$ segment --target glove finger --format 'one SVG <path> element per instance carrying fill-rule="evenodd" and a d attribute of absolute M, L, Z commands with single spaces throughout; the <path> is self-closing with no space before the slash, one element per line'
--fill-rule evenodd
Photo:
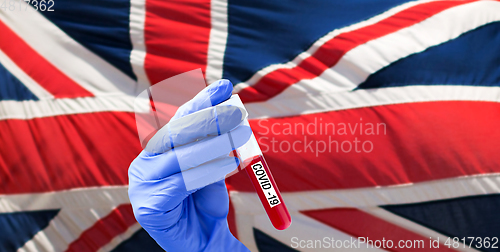
<path fill-rule="evenodd" d="M 223 156 L 228 156 L 233 150 L 242 146 L 250 139 L 252 132 L 249 126 L 241 125 L 235 129 L 227 133 L 214 137 L 206 138 L 200 141 L 181 146 L 172 150 L 175 152 L 182 172 L 183 171 L 196 167 L 202 164 Z"/>
<path fill-rule="evenodd" d="M 225 156 L 210 161 L 202 164 L 196 167 L 186 170 L 182 170 L 182 175 L 186 189 L 186 190 L 190 191 L 205 187 L 214 183 L 220 181 L 224 179 L 226 175 L 238 168 L 239 162 L 237 158 L 229 156 Z"/>
<path fill-rule="evenodd" d="M 186 191 L 181 173 L 177 173 L 165 178 L 157 180 L 144 180 L 134 176 L 130 176 L 129 185 L 129 197 L 133 208 L 134 214 L 137 220 L 144 228 L 157 229 L 164 229 L 169 227 L 176 223 L 182 214 L 182 202 L 188 197 L 191 192 Z"/>
<path fill-rule="evenodd" d="M 204 163 L 223 157 L 228 157 L 233 150 L 231 144 L 231 140 L 234 144 L 234 148 L 238 148 L 247 142 L 251 135 L 251 130 L 248 126 L 240 125 L 235 129 L 219 136 L 206 138 L 202 140 L 184 145 L 167 152 L 160 154 L 153 154 L 146 151 L 141 152 L 137 158 L 132 163 L 129 170 L 129 173 L 145 180 L 156 180 L 165 178 L 172 175 L 198 166 Z M 231 136 L 230 140 L 229 133 Z M 232 157 L 234 162 L 234 157 Z"/>
<path fill-rule="evenodd" d="M 176 223 L 182 214 L 182 203 L 190 194 L 194 193 L 196 188 L 186 189 L 191 185 L 200 188 L 215 183 L 215 186 L 211 185 L 202 189 L 207 188 L 213 192 L 222 186 L 217 181 L 223 181 L 225 175 L 235 168 L 230 164 L 235 162 L 235 158 L 228 156 L 214 160 L 182 173 L 177 173 L 161 179 L 157 179 L 145 180 L 134 173 L 129 173 L 129 197 L 133 207 L 136 218 L 143 227 L 147 227 L 153 229 L 164 229 L 169 227 Z M 227 204 L 223 197 L 227 197 L 227 192 L 223 191 L 223 194 L 211 199 L 221 203 Z M 208 193 L 201 193 L 199 198 L 201 203 L 210 201 Z M 204 210 L 214 209 L 213 203 Z M 222 215 L 222 213 L 215 211 L 214 214 Z M 227 207 L 223 208 L 227 211 Z M 205 199 L 200 198 L 205 197 Z"/>
<path fill-rule="evenodd" d="M 196 208 L 201 211 L 213 218 L 226 218 L 229 208 L 229 199 L 227 190 L 225 180 L 221 180 L 217 182 L 206 186 L 198 190 L 192 194 Z"/>
<path fill-rule="evenodd" d="M 159 155 L 155 155 L 147 152 L 146 151 L 142 151 L 131 164 L 129 170 L 129 177 L 134 176 L 141 179 L 145 181 L 162 179 L 171 175 L 181 172 L 179 163 L 176 156 L 175 152 L 167 152 Z"/>
<path fill-rule="evenodd" d="M 145 149 L 147 151 L 151 153 L 162 153 L 186 144 L 204 139 L 208 137 L 221 135 L 237 127 L 245 118 L 247 114 L 244 109 L 234 106 L 230 105 L 226 106 L 210 107 L 171 121 L 157 132 L 149 141 Z"/>
<path fill-rule="evenodd" d="M 232 84 L 229 80 L 223 79 L 215 82 L 211 84 L 205 88 L 192 99 L 180 107 L 179 108 L 173 117 L 172 120 L 182 117 L 195 112 L 218 104 L 230 98 L 233 88 Z"/>

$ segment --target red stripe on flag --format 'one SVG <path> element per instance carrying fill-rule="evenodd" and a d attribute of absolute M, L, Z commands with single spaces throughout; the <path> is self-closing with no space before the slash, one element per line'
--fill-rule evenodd
<path fill-rule="evenodd" d="M 404 10 L 377 23 L 352 31 L 341 34 L 328 41 L 309 57 L 304 60 L 296 66 L 292 68 L 281 68 L 273 71 L 264 76 L 255 84 L 247 87 L 238 92 L 243 102 L 254 102 L 267 100 L 275 96 L 280 93 L 288 87 L 303 79 L 312 79 L 318 76 L 326 70 L 332 67 L 349 51 L 358 46 L 415 24 L 424 20 L 442 11 L 458 5 L 468 3 L 474 1 L 436 1 L 421 4 Z"/>
<path fill-rule="evenodd" d="M 144 65 L 151 84 L 155 84 L 165 79 L 187 71 L 199 68 L 204 72 L 206 68 L 208 46 L 211 27 L 211 5 L 209 0 L 191 0 L 185 1 L 177 0 L 173 1 L 153 0 L 148 0 L 146 3 L 145 40 L 147 51 Z"/>
<path fill-rule="evenodd" d="M 372 242 L 385 240 L 387 242 L 380 244 L 386 246 L 380 247 L 392 251 L 423 251 L 421 249 L 432 250 L 429 243 L 430 239 L 405 229 L 374 216 L 354 208 L 337 208 L 331 209 L 304 211 L 302 213 L 343 232 L 356 237 L 362 237 L 371 240 Z M 441 244 L 436 250 L 443 251 L 456 251 Z M 392 245 L 387 241 L 392 240 Z M 379 241 L 375 245 L 379 246 Z"/>
<path fill-rule="evenodd" d="M 34 50 L 8 27 L 4 23 L 0 21 L 0 33 L 2 37 L 0 40 L 0 49 L 21 69 L 35 81 L 56 98 L 68 98 L 94 96 L 88 91 L 67 76 Z M 57 54 L 57 49 L 53 52 Z"/>
<path fill-rule="evenodd" d="M 116 207 L 111 213 L 99 220 L 91 227 L 82 233 L 79 238 L 71 243 L 66 251 L 96 251 L 108 243 L 118 235 L 123 233 L 131 226 L 136 223 L 136 221 L 130 204 L 126 204 Z"/>
<path fill-rule="evenodd" d="M 500 146 L 497 141 L 500 137 L 499 119 L 500 109 L 500 103 L 465 101 L 444 101 L 401 104 L 371 107 L 289 117 L 253 120 L 250 123 L 270 168 L 281 191 L 290 192 L 307 190 L 340 189 L 394 185 L 427 181 L 471 175 L 494 173 L 500 172 L 500 159 L 496 158 L 500 150 Z M 232 190 L 254 191 L 246 177 L 238 173 L 226 180 Z M 370 124 L 374 125 L 374 135 L 369 135 Z M 342 129 L 345 123 L 346 134 Z M 331 123 L 336 127 L 334 132 Z M 379 132 L 377 136 L 377 123 Z M 372 144 L 373 150 L 369 152 Z"/>
<path fill-rule="evenodd" d="M 134 114 L 122 112 L 103 112 L 30 119 L 32 120 L 0 120 L 0 137 L 1 141 L 0 162 L 0 194 L 28 193 L 52 191 L 83 187 L 110 185 L 124 185 L 128 184 L 127 170 L 131 162 L 139 153 L 141 149 L 135 126 Z"/>

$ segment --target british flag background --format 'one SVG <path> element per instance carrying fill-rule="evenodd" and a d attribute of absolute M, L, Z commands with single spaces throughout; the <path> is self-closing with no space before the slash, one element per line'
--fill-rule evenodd
<path fill-rule="evenodd" d="M 267 160 L 293 219 L 291 227 L 282 232 L 273 228 L 245 173 L 238 173 L 226 180 L 231 200 L 229 223 L 232 232 L 252 251 L 314 251 L 318 248 L 291 248 L 291 238 L 318 240 L 328 237 L 343 240 L 359 237 L 399 240 L 438 239 L 443 243 L 447 237 L 500 237 L 500 1 L 407 0 L 279 0 L 54 0 L 53 11 L 42 11 L 34 6 L 41 1 L 16 2 L 16 11 L 9 10 L 9 0 L 0 0 L 7 8 L 0 8 L 0 251 L 162 251 L 135 220 L 127 195 L 127 168 L 141 150 L 136 130 L 133 106 L 135 95 L 148 86 L 186 71 L 201 68 L 209 82 L 222 78 L 231 80 L 249 112 L 250 122 Z M 340 123 L 385 123 L 387 134 L 365 135 L 362 131 L 344 135 L 300 133 L 283 134 L 286 125 L 306 124 L 318 121 Z M 273 143 L 302 141 L 306 138 L 310 141 L 351 141 L 356 138 L 374 143 L 371 152 L 315 152 L 306 148 L 299 152 L 269 148 Z M 498 251 L 493 248 L 449 248 L 442 245 L 437 251 Z"/>

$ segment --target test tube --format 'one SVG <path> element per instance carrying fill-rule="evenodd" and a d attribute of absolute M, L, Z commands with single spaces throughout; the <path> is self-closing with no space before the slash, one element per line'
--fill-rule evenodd
<path fill-rule="evenodd" d="M 281 230 L 288 228 L 291 224 L 291 217 L 289 213 L 271 172 L 263 155 L 256 139 L 253 133 L 247 143 L 237 149 L 237 154 L 240 161 L 240 170 L 244 169 L 252 183 L 265 210 L 271 222 L 276 229 Z M 236 106 L 243 106 L 238 96 L 239 95 L 233 95 L 230 100 L 236 100 L 230 103 L 236 104 L 240 103 L 241 104 Z M 250 127 L 247 117 L 241 124 Z"/>
<path fill-rule="evenodd" d="M 280 192 L 276 184 L 272 174 L 262 153 L 242 161 L 242 168 L 245 169 L 247 174 L 250 179 L 269 218 L 274 227 L 279 230 L 283 230 L 289 227 L 291 223 L 291 217 L 283 200 Z M 251 140 L 256 142 L 254 135 Z"/>

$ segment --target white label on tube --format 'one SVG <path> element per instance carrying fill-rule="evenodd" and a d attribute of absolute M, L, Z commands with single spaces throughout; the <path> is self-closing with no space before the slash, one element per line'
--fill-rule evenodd
<path fill-rule="evenodd" d="M 281 202 L 269 178 L 269 177 L 262 164 L 260 161 L 252 165 L 252 169 L 263 192 L 271 208 L 272 208 L 280 204 L 281 204 Z"/>

